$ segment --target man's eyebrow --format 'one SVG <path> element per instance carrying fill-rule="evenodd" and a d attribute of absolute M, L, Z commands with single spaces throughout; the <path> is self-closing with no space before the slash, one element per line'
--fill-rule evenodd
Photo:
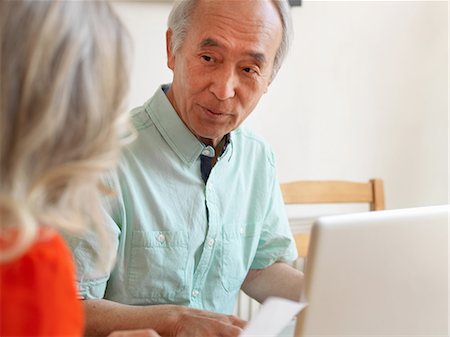
<path fill-rule="evenodd" d="M 257 61 L 262 64 L 266 63 L 266 58 L 264 54 L 259 52 L 250 52 L 249 55 L 250 56 Z"/>
<path fill-rule="evenodd" d="M 200 47 L 217 47 L 221 45 L 215 40 L 211 38 L 207 38 L 203 40 L 202 40 L 200 44 Z"/>
<path fill-rule="evenodd" d="M 202 40 L 200 44 L 200 48 L 207 47 L 221 47 L 220 43 L 216 40 L 212 38 L 206 38 Z M 258 62 L 262 64 L 266 63 L 266 58 L 264 54 L 260 52 L 248 52 L 247 54 Z"/>

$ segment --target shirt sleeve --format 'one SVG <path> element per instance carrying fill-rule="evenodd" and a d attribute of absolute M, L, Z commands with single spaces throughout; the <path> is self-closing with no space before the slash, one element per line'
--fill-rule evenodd
<path fill-rule="evenodd" d="M 259 240 L 255 257 L 250 268 L 253 269 L 263 269 L 277 262 L 290 262 L 295 260 L 298 256 L 295 242 L 287 218 L 285 207 L 276 173 L 273 153 L 270 150 L 268 163 L 271 167 L 271 175 L 269 175 L 267 184 L 269 185 L 270 196 L 267 205 L 263 226 Z"/>
<path fill-rule="evenodd" d="M 104 207 L 102 211 L 104 218 L 104 224 L 99 231 L 92 230 L 77 237 L 73 236 L 66 236 L 66 240 L 72 252 L 75 262 L 77 278 L 78 293 L 81 298 L 86 299 L 99 299 L 104 297 L 108 280 L 112 271 L 114 262 L 116 258 L 121 230 L 117 224 L 117 220 L 112 216 L 119 207 L 119 193 L 120 191 L 116 175 L 112 173 L 103 179 L 104 184 L 114 192 L 114 196 L 105 196 L 104 201 Z"/>

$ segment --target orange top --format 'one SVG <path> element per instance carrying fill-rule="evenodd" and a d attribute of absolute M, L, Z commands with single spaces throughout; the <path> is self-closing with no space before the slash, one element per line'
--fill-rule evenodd
<path fill-rule="evenodd" d="M 82 336 L 84 327 L 83 314 L 81 301 L 77 299 L 75 284 L 75 270 L 71 255 L 62 238 L 56 233 L 48 236 L 48 231 L 41 231 L 40 237 L 25 254 L 16 259 L 0 264 L 0 336 Z"/>

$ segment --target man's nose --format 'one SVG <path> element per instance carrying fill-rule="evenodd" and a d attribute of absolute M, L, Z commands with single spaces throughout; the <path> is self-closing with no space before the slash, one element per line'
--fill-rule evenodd
<path fill-rule="evenodd" d="M 234 69 L 222 69 L 222 70 L 213 74 L 210 87 L 210 91 L 220 100 L 226 100 L 234 97 L 236 93 L 236 89 L 238 84 L 238 79 Z"/>

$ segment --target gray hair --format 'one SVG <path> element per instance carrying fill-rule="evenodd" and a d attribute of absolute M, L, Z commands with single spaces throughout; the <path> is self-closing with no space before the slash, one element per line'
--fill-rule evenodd
<path fill-rule="evenodd" d="M 171 51 L 175 54 L 180 49 L 185 38 L 190 24 L 190 19 L 193 13 L 197 3 L 197 0 L 177 0 L 174 5 L 168 19 L 168 26 L 172 33 Z M 289 50 L 293 34 L 292 21 L 289 4 L 287 0 L 272 0 L 278 11 L 282 24 L 282 40 L 275 56 L 271 80 L 275 77 L 281 66 Z"/>
<path fill-rule="evenodd" d="M 38 1 L 0 1 L 0 220 L 1 232 L 9 228 L 18 232 L 17 240 L 11 248 L 0 253 L 0 261 L 10 260 L 25 252 L 37 238 L 39 227 L 44 224 L 70 232 L 87 229 L 91 224 L 100 235 L 102 231 L 101 197 L 98 185 L 101 175 L 116 164 L 124 134 L 129 132 L 128 115 L 123 108 L 124 98 L 128 90 L 129 48 L 131 41 L 121 22 L 106 2 Z"/>

